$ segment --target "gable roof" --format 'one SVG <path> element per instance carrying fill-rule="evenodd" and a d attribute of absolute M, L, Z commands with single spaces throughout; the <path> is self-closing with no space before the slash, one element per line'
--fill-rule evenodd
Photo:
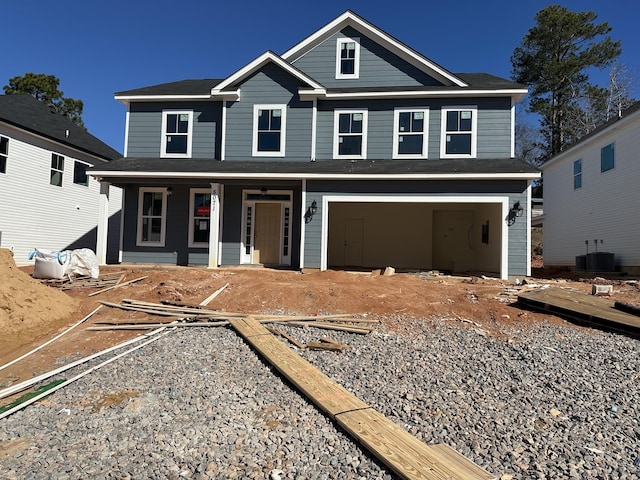
<path fill-rule="evenodd" d="M 372 39 L 417 68 L 448 85 L 455 85 L 463 88 L 467 84 L 460 78 L 408 46 L 351 11 L 348 10 L 282 54 L 282 58 L 289 62 L 294 62 L 331 36 L 348 26 L 353 28 Z"/>
<path fill-rule="evenodd" d="M 88 132 L 88 131 L 74 123 L 65 116 L 55 112 L 48 106 L 29 95 L 0 95 L 0 121 L 32 133 L 82 151 L 107 161 L 123 157 L 120 153 Z"/>
<path fill-rule="evenodd" d="M 251 62 L 225 79 L 217 85 L 211 89 L 211 94 L 215 96 L 218 95 L 224 96 L 228 94 L 225 89 L 231 87 L 249 76 L 269 63 L 273 63 L 305 84 L 313 90 L 320 92 L 324 92 L 324 87 L 295 67 L 284 60 L 272 51 L 267 51 Z"/>

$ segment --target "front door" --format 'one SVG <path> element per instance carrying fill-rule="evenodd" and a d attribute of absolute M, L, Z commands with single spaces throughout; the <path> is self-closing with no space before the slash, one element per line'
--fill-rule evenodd
<path fill-rule="evenodd" d="M 252 264 L 280 264 L 281 224 L 281 220 L 282 216 L 280 203 L 255 203 L 255 220 L 254 243 Z"/>

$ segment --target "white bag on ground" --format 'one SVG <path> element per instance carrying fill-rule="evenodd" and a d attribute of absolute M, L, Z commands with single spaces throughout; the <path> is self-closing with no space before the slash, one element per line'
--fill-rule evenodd
<path fill-rule="evenodd" d="M 33 277 L 40 279 L 63 279 L 66 274 L 66 270 L 69 264 L 69 255 L 66 255 L 65 252 L 54 252 L 56 251 L 46 252 L 35 248 L 28 258 L 35 260 L 34 266 Z"/>
<path fill-rule="evenodd" d="M 81 249 L 77 249 L 63 252 L 69 254 L 69 261 L 64 274 L 74 274 L 80 276 L 89 276 L 93 278 L 98 278 L 99 274 L 99 267 L 97 257 L 95 253 L 90 249 L 85 248 Z"/>

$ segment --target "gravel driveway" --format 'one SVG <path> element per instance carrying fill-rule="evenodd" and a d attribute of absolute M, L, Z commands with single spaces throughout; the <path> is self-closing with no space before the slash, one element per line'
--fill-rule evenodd
<path fill-rule="evenodd" d="M 352 346 L 347 352 L 303 351 L 302 355 L 339 383 L 426 443 L 445 443 L 502 479 L 640 479 L 640 430 L 639 419 L 640 341 L 623 336 L 568 325 L 504 326 L 491 334 L 473 325 L 442 319 L 420 319 L 389 317 L 369 336 L 288 327 L 287 331 L 303 342 L 328 336 Z M 392 479 L 396 477 L 351 440 L 257 356 L 232 329 L 220 328 L 179 329 L 55 392 L 43 402 L 34 404 L 0 421 L 0 479 L 164 478 L 313 479 Z M 68 379 L 93 364 L 88 363 L 64 374 Z"/>

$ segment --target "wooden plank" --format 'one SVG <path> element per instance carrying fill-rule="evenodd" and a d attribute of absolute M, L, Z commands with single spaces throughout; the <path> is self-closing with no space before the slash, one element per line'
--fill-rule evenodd
<path fill-rule="evenodd" d="M 268 332 L 266 328 L 252 318 L 230 320 L 231 324 L 242 337 L 249 343 L 286 378 L 304 394 L 321 410 L 330 416 L 359 442 L 367 448 L 399 476 L 404 479 L 447 480 L 487 480 L 496 478 L 453 450 L 441 447 L 437 448 L 425 444 L 369 406 L 290 349 L 282 342 Z"/>
<path fill-rule="evenodd" d="M 518 294 L 518 302 L 536 309 L 552 312 L 564 317 L 579 321 L 583 321 L 616 330 L 634 333 L 640 333 L 640 318 L 630 314 L 615 309 L 612 300 L 579 292 L 560 288 L 547 288 Z"/>
<path fill-rule="evenodd" d="M 431 446 L 425 444 L 372 408 L 362 410 L 345 412 L 336 416 L 337 423 L 344 429 L 353 436 L 378 458 L 400 476 L 407 479 L 491 479 L 495 477 L 449 447 L 442 451 Z"/>

